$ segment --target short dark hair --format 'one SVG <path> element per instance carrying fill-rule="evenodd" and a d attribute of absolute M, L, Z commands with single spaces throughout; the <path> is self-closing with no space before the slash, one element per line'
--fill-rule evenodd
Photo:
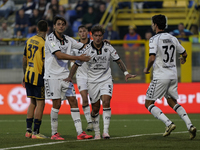
<path fill-rule="evenodd" d="M 68 23 L 66 21 L 63 17 L 57 16 L 56 15 L 53 21 L 54 26 L 58 20 L 60 20 L 64 21 L 65 25 Z"/>
<path fill-rule="evenodd" d="M 84 28 L 88 30 L 88 29 L 85 25 L 81 25 L 78 27 L 78 31 L 80 28 Z"/>
<path fill-rule="evenodd" d="M 93 33 L 99 31 L 102 32 L 103 35 L 105 31 L 103 27 L 99 25 L 94 25 L 96 26 L 93 26 L 91 30 L 92 34 L 95 34 Z"/>
<path fill-rule="evenodd" d="M 165 15 L 163 15 L 159 14 L 161 15 L 156 15 L 152 17 L 152 22 L 155 24 L 157 24 L 158 28 L 162 30 L 163 30 L 167 27 L 166 26 L 167 21 Z"/>
<path fill-rule="evenodd" d="M 39 30 L 39 31 L 44 32 L 46 32 L 48 29 L 48 25 L 47 21 L 43 20 L 40 20 L 37 24 L 37 26 Z"/>

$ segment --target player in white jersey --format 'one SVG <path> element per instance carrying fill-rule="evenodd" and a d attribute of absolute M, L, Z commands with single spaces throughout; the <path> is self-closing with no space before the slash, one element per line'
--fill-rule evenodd
<path fill-rule="evenodd" d="M 66 28 L 66 21 L 64 18 L 56 16 L 53 21 L 54 27 L 54 32 L 49 35 L 46 39 L 45 46 L 45 72 L 44 76 L 45 82 L 45 99 L 52 99 L 53 103 L 53 106 L 51 110 L 51 124 L 52 134 L 51 139 L 60 140 L 65 140 L 57 133 L 58 121 L 58 114 L 61 104 L 61 100 L 68 99 L 71 109 L 71 115 L 75 125 L 77 133 L 78 134 L 77 139 L 88 139 L 93 137 L 86 134 L 82 129 L 82 125 L 78 106 L 77 101 L 75 95 L 75 90 L 73 84 L 64 82 L 63 79 L 67 77 L 69 73 L 68 66 L 68 60 L 75 60 L 88 61 L 91 57 L 83 55 L 79 56 L 71 56 L 71 48 L 79 49 L 83 48 L 84 44 L 78 42 L 70 37 L 62 34 Z"/>
<path fill-rule="evenodd" d="M 134 78 L 135 76 L 128 73 L 126 67 L 123 62 L 120 58 L 116 51 L 111 45 L 106 43 L 102 41 L 104 32 L 104 30 L 101 26 L 97 25 L 91 29 L 93 40 L 90 45 L 89 43 L 84 50 L 84 54 L 91 57 L 90 61 L 86 62 L 88 66 L 88 73 L 87 71 L 88 79 L 88 91 L 91 103 L 92 103 L 92 110 L 91 114 L 92 118 L 93 126 L 95 133 L 95 139 L 101 139 L 100 135 L 99 120 L 100 99 L 102 100 L 103 110 L 103 118 L 104 128 L 102 136 L 105 140 L 110 138 L 109 131 L 109 127 L 111 116 L 110 100 L 111 100 L 113 89 L 113 85 L 110 66 L 110 61 L 111 59 L 116 62 L 125 75 L 126 82 L 128 78 Z M 72 82 L 72 78 L 75 73 L 77 69 L 83 62 L 80 61 L 76 61 L 74 65 L 72 67 L 70 71 L 70 73 L 68 77 L 65 81 Z"/>
<path fill-rule="evenodd" d="M 184 64 L 186 61 L 187 54 L 185 50 L 181 45 L 177 39 L 177 38 L 165 32 L 164 31 L 167 21 L 165 15 L 156 15 L 152 17 L 152 28 L 156 35 L 149 39 L 149 58 L 147 68 L 144 69 L 144 74 L 148 74 L 151 67 L 153 66 L 153 79 L 150 84 L 146 94 L 145 106 L 154 117 L 162 121 L 166 126 L 166 130 L 163 136 L 168 136 L 176 127 L 176 125 L 166 117 L 164 113 L 156 106 L 154 104 L 157 99 L 161 99 L 165 97 L 170 107 L 173 108 L 184 121 L 190 134 L 190 139 L 193 139 L 196 135 L 196 129 L 191 122 L 185 110 L 182 106 L 177 103 L 178 95 L 177 88 L 178 82 L 177 78 L 176 57 L 176 52 L 183 56 L 180 58 L 181 64 Z"/>
<path fill-rule="evenodd" d="M 88 103 L 88 93 L 87 76 L 87 69 L 88 71 L 87 64 L 85 63 L 83 63 L 82 66 L 77 69 L 76 78 L 77 83 L 79 91 L 81 95 L 83 102 L 82 106 L 84 114 L 88 124 L 86 130 L 89 131 L 93 131 L 92 121 L 91 118 L 90 111 L 90 107 Z M 89 44 L 91 41 L 89 37 L 88 39 L 88 30 L 86 26 L 84 25 L 80 25 L 78 28 L 78 35 L 80 39 L 79 42 L 86 44 Z M 79 56 L 84 51 L 76 49 L 72 49 L 72 55 L 77 56 Z M 75 62 L 71 62 L 71 67 L 74 63 Z"/>

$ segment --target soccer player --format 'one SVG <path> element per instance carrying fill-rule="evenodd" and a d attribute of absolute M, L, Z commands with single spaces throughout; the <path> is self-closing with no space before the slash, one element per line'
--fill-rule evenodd
<path fill-rule="evenodd" d="M 88 95 L 87 78 L 87 66 L 84 62 L 82 66 L 78 68 L 76 76 L 76 79 L 79 91 L 81 95 L 83 102 L 82 106 L 84 114 L 88 124 L 86 128 L 87 131 L 93 131 L 92 121 L 91 118 L 90 111 L 90 107 L 88 103 Z M 80 39 L 79 42 L 86 44 L 89 44 L 91 41 L 89 37 L 88 39 L 88 30 L 86 26 L 84 25 L 82 25 L 78 27 L 78 35 Z M 82 50 L 74 49 L 72 49 L 72 55 L 77 56 L 79 56 L 82 52 Z M 75 63 L 71 62 L 71 66 Z"/>
<path fill-rule="evenodd" d="M 27 95 L 31 100 L 27 113 L 27 117 L 26 121 L 27 125 L 27 130 L 25 136 L 25 137 L 35 139 L 43 139 L 47 137 L 39 133 L 39 131 L 42 120 L 43 112 L 45 104 L 44 85 L 44 81 L 43 77 L 44 73 L 44 63 L 45 53 L 44 49 L 46 32 L 47 32 L 48 28 L 48 24 L 46 21 L 42 20 L 38 22 L 37 27 L 37 35 L 34 36 L 28 39 L 24 50 L 23 63 L 24 78 L 23 79 L 23 85 L 26 89 Z M 32 134 L 32 128 L 33 118 L 34 120 L 34 129 Z M 35 110 L 35 115 L 34 113 Z"/>
<path fill-rule="evenodd" d="M 105 140 L 110 138 L 109 132 L 109 128 L 111 116 L 110 100 L 111 100 L 113 89 L 113 85 L 110 66 L 110 59 L 111 59 L 116 62 L 125 75 L 126 82 L 128 78 L 133 78 L 137 75 L 132 75 L 128 73 L 126 68 L 124 64 L 117 53 L 117 52 L 111 45 L 107 43 L 102 41 L 103 39 L 104 30 L 101 26 L 97 25 L 91 29 L 93 40 L 90 45 L 89 43 L 84 50 L 84 54 L 91 57 L 91 59 L 87 62 L 86 62 L 88 69 L 87 73 L 88 75 L 88 91 L 90 99 L 92 106 L 92 110 L 91 114 L 92 118 L 93 126 L 95 133 L 95 139 L 99 139 L 101 138 L 100 134 L 99 121 L 100 100 L 102 100 L 103 108 L 103 118 L 104 128 L 102 136 Z M 76 61 L 74 65 L 72 67 L 69 74 L 68 78 L 65 79 L 65 81 L 72 82 L 72 78 L 75 73 L 77 69 L 83 62 L 79 61 Z"/>
<path fill-rule="evenodd" d="M 158 107 L 153 104 L 158 99 L 166 98 L 168 103 L 170 107 L 174 109 L 185 123 L 190 134 L 190 139 L 193 139 L 196 135 L 196 129 L 191 122 L 185 110 L 182 106 L 177 103 L 178 95 L 177 88 L 178 82 L 177 78 L 176 59 L 176 51 L 181 55 L 180 60 L 181 64 L 184 64 L 186 61 L 187 55 L 186 51 L 179 42 L 177 38 L 163 31 L 166 27 L 167 23 L 166 17 L 163 15 L 156 15 L 152 17 L 152 28 L 156 35 L 149 39 L 149 58 L 147 66 L 144 70 L 144 74 L 148 74 L 151 67 L 153 66 L 153 79 L 150 84 L 146 94 L 145 106 L 154 117 L 162 121 L 166 126 L 166 130 L 163 136 L 167 136 L 177 127 L 172 121 L 168 119 L 165 115 Z"/>
<path fill-rule="evenodd" d="M 69 73 L 68 66 L 68 60 L 74 60 L 89 61 L 90 57 L 84 54 L 80 56 L 74 56 L 70 55 L 71 53 L 71 49 L 82 49 L 84 46 L 84 44 L 77 41 L 68 36 L 63 34 L 66 28 L 66 21 L 64 18 L 55 16 L 53 23 L 54 30 L 47 38 L 45 44 L 45 72 L 44 76 L 45 82 L 45 99 L 52 99 L 53 105 L 51 111 L 51 124 L 52 134 L 51 139 L 58 140 L 64 140 L 57 131 L 58 125 L 58 113 L 61 106 L 61 101 L 68 99 L 71 109 L 71 114 L 77 133 L 77 139 L 88 139 L 94 137 L 86 134 L 82 129 L 82 125 L 80 117 L 80 114 L 76 98 L 75 91 L 74 87 L 72 83 L 66 83 L 63 79 L 67 77 Z"/>

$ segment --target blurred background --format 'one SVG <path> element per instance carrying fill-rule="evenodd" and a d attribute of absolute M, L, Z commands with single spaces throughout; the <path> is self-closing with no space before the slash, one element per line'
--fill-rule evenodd
<path fill-rule="evenodd" d="M 151 28 L 151 16 L 158 14 L 163 14 L 167 16 L 168 20 L 168 26 L 165 30 L 178 38 L 189 54 L 187 62 L 183 68 L 180 66 L 180 62 L 177 59 L 178 69 L 178 74 L 179 82 L 200 82 L 200 21 L 199 16 L 200 4 L 199 0 L 138 0 L 0 0 L 0 83 L 21 83 L 23 75 L 22 68 L 22 60 L 24 47 L 27 39 L 28 38 L 36 34 L 36 25 L 39 20 L 44 19 L 48 21 L 49 26 L 49 30 L 48 34 L 53 31 L 53 17 L 57 15 L 65 18 L 68 22 L 65 34 L 66 34 L 77 39 L 78 26 L 82 24 L 86 25 L 90 31 L 92 26 L 96 24 L 102 25 L 105 29 L 104 39 L 108 39 L 118 52 L 121 58 L 125 63 L 129 72 L 138 75 L 135 79 L 130 80 L 129 83 L 149 83 L 152 75 L 144 75 L 143 72 L 148 59 L 148 39 L 154 35 Z M 115 63 L 111 62 L 112 73 L 114 81 L 114 83 L 125 83 L 124 75 Z"/>

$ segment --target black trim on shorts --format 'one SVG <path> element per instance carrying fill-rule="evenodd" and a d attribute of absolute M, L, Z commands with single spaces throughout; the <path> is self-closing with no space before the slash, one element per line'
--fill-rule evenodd
<path fill-rule="evenodd" d="M 119 58 L 116 60 L 112 60 L 115 62 L 121 59 Z"/>

